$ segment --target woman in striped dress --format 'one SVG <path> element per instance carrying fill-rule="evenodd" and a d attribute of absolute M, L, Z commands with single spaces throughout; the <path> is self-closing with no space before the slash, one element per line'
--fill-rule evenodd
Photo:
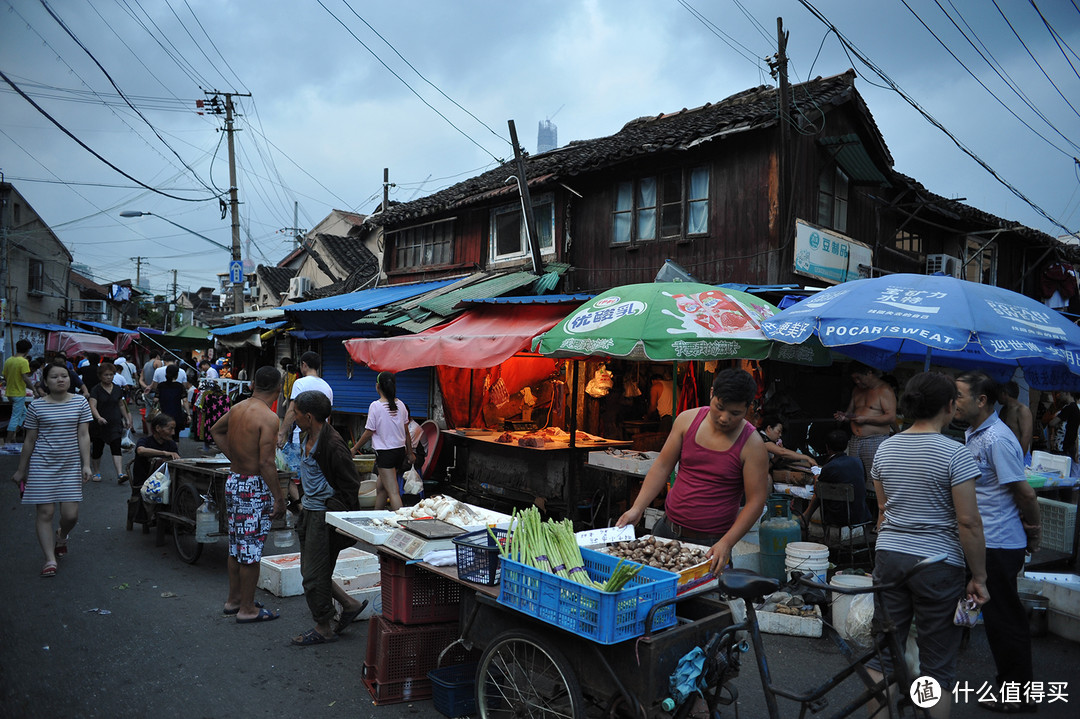
<path fill-rule="evenodd" d="M 41 572 L 41 577 L 53 577 L 57 569 L 57 557 L 67 554 L 67 540 L 78 519 L 78 504 L 82 499 L 82 484 L 91 478 L 89 426 L 94 417 L 85 396 L 68 394 L 69 374 L 64 365 L 48 365 L 45 370 L 44 383 L 48 393 L 45 397 L 34 400 L 28 407 L 24 428 L 26 433 L 18 469 L 13 478 L 20 487 L 23 504 L 36 504 L 36 532 L 46 560 Z M 59 528 L 54 533 L 53 519 L 57 502 L 60 506 Z"/>

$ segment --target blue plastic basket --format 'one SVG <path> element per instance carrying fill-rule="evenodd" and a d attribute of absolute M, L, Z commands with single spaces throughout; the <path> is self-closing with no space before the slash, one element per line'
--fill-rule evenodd
<path fill-rule="evenodd" d="M 650 608 L 657 602 L 676 597 L 678 574 L 646 566 L 618 592 L 605 592 L 587 587 L 503 557 L 501 564 L 499 603 L 601 644 L 612 644 L 640 636 L 645 632 L 644 622 Z M 608 579 L 618 563 L 618 558 L 583 548 L 581 552 L 587 572 L 594 581 L 602 582 Z M 654 631 L 674 625 L 676 621 L 674 605 L 669 605 L 655 612 L 652 627 Z"/>
<path fill-rule="evenodd" d="M 476 662 L 430 670 L 427 675 L 431 682 L 433 703 L 436 709 L 445 716 L 452 719 L 474 714 L 476 709 L 475 694 L 475 677 L 477 669 Z"/>

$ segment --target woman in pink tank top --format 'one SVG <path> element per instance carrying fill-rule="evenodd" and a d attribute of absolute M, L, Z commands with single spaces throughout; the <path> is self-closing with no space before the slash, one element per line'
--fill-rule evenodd
<path fill-rule="evenodd" d="M 750 374 L 741 370 L 729 369 L 718 373 L 713 384 L 710 406 L 683 411 L 677 418 L 659 456 L 646 476 L 634 505 L 619 518 L 617 527 L 638 523 L 645 510 L 659 494 L 677 463 L 679 467 L 676 481 L 665 502 L 665 517 L 653 529 L 655 536 L 672 537 L 708 546 L 712 572 L 727 565 L 732 548 L 760 518 L 767 496 L 768 456 L 761 438 L 745 416 L 758 387 Z"/>

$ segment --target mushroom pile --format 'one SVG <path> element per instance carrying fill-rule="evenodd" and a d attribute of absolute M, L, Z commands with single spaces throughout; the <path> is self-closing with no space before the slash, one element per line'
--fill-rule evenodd
<path fill-rule="evenodd" d="M 659 539 L 650 535 L 634 540 L 615 543 L 604 549 L 610 555 L 640 563 L 649 566 L 677 573 L 706 561 L 706 548 L 697 545 L 671 540 Z"/>

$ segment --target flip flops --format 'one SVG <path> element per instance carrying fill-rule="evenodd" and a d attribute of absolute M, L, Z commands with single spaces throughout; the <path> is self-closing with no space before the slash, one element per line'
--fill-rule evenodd
<path fill-rule="evenodd" d="M 313 628 L 296 637 L 292 638 L 291 644 L 295 646 L 310 646 L 329 643 L 337 641 L 337 636 L 325 636 L 319 633 L 317 629 Z"/>
<path fill-rule="evenodd" d="M 92 481 L 96 483 L 100 483 L 102 480 L 101 474 L 97 473 L 99 474 L 94 474 L 92 478 Z"/>
<path fill-rule="evenodd" d="M 58 530 L 55 535 L 54 553 L 57 558 L 60 558 L 66 556 L 68 552 L 67 543 L 67 539 L 61 539 Z"/>
<path fill-rule="evenodd" d="M 57 563 L 54 561 L 47 561 L 40 572 L 40 577 L 47 578 L 55 577 L 57 570 Z"/>
<path fill-rule="evenodd" d="M 227 616 L 233 616 L 237 615 L 239 611 L 239 607 L 231 609 L 227 608 L 223 608 L 223 614 Z M 265 606 L 256 601 L 254 604 L 256 608 L 261 609 Z"/>
<path fill-rule="evenodd" d="M 243 619 L 237 616 L 236 623 L 241 624 L 259 623 L 272 621 L 279 618 L 280 614 L 272 612 L 264 608 L 261 608 L 256 616 L 251 618 Z"/>
<path fill-rule="evenodd" d="M 347 611 L 343 609 L 338 620 L 334 626 L 333 630 L 336 635 L 342 635 L 347 629 L 359 616 L 366 608 L 368 604 L 368 600 L 363 600 L 359 608 L 352 611 Z"/>

